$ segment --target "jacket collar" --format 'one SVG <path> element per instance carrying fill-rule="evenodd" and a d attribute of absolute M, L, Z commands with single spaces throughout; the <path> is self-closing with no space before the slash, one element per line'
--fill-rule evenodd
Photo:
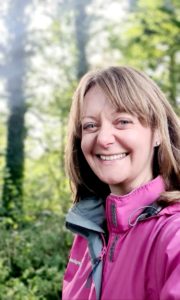
<path fill-rule="evenodd" d="M 104 233 L 105 223 L 105 214 L 104 203 L 102 199 L 96 199 L 98 198 L 92 196 L 81 200 L 72 207 L 69 211 L 66 217 L 66 227 L 72 231 L 76 233 L 78 233 L 84 236 L 88 235 L 89 230 L 96 232 L 103 233 Z"/>
<path fill-rule="evenodd" d="M 150 211 L 152 215 L 156 215 L 159 211 L 159 207 L 154 203 L 165 189 L 165 185 L 162 177 L 160 175 L 154 179 L 146 184 L 134 190 L 128 194 L 122 196 L 111 194 L 107 197 L 106 202 L 106 213 L 104 207 L 104 201 L 95 197 L 89 197 L 82 199 L 71 208 L 68 213 L 66 217 L 66 227 L 75 233 L 80 234 L 87 238 L 89 230 L 95 232 L 104 233 L 107 219 L 108 231 L 118 232 L 125 231 L 132 226 L 136 225 L 137 221 L 144 219 L 150 216 L 149 211 Z M 167 208 L 160 212 L 160 214 L 163 214 Z M 148 214 L 143 213 L 148 209 Z M 142 216 L 139 218 L 140 214 Z"/>
<path fill-rule="evenodd" d="M 155 201 L 156 201 L 162 192 L 165 191 L 165 185 L 163 180 L 161 176 L 158 177 L 134 190 L 128 194 L 122 196 L 111 194 L 107 197 L 106 202 L 106 215 L 108 227 L 109 231 L 117 232 L 121 232 L 125 231 L 137 223 L 138 216 L 148 207 Z"/>

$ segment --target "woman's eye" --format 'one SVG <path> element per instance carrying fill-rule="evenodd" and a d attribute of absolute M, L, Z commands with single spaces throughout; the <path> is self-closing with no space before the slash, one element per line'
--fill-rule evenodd
<path fill-rule="evenodd" d="M 124 126 L 123 127 L 128 125 L 133 123 L 132 122 L 131 120 L 123 119 L 119 119 L 121 120 L 117 120 L 117 124 L 120 126 Z"/>
<path fill-rule="evenodd" d="M 131 122 L 128 120 L 123 119 L 122 121 L 122 119 L 118 121 L 120 124 L 129 124 Z"/>
<path fill-rule="evenodd" d="M 82 126 L 83 130 L 92 129 L 93 129 L 97 126 L 96 125 L 95 123 L 88 123 L 86 124 L 85 124 Z"/>

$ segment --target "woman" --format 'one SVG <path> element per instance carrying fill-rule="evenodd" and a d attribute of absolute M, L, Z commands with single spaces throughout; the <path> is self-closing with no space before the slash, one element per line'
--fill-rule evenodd
<path fill-rule="evenodd" d="M 82 79 L 75 93 L 71 108 L 66 157 L 67 168 L 75 198 L 75 204 L 68 214 L 66 220 L 66 226 L 76 234 L 64 278 L 63 291 L 63 300 L 85 300 L 90 299 L 113 300 L 174 300 L 180 299 L 180 154 L 180 126 L 179 119 L 162 93 L 155 83 L 143 73 L 129 67 L 110 67 L 105 69 L 87 73 Z"/>

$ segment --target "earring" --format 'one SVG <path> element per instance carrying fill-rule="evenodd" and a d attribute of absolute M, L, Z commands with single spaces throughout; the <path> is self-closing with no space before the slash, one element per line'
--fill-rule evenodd
<path fill-rule="evenodd" d="M 155 145 L 156 147 L 160 145 L 159 141 L 156 141 Z"/>

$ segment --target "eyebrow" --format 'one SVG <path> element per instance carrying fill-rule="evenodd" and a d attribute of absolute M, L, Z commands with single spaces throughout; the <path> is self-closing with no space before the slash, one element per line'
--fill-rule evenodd
<path fill-rule="evenodd" d="M 96 119 L 96 117 L 87 115 L 88 116 L 82 116 L 81 119 L 82 120 L 86 118 L 95 119 Z"/>
<path fill-rule="evenodd" d="M 120 108 L 115 109 L 111 114 L 113 114 L 111 115 L 118 113 L 129 113 L 124 110 L 120 110 Z M 80 119 L 88 118 L 92 118 L 92 119 L 96 117 L 92 116 L 89 115 L 88 117 L 88 115 L 86 116 L 86 115 L 81 117 L 83 118 Z"/>
<path fill-rule="evenodd" d="M 112 112 L 111 115 L 113 115 L 117 113 L 127 113 L 125 111 L 121 111 L 121 110 L 117 108 L 117 109 Z M 82 120 L 85 118 L 97 119 L 95 118 L 97 117 L 89 115 L 85 115 L 81 117 L 81 121 Z"/>

